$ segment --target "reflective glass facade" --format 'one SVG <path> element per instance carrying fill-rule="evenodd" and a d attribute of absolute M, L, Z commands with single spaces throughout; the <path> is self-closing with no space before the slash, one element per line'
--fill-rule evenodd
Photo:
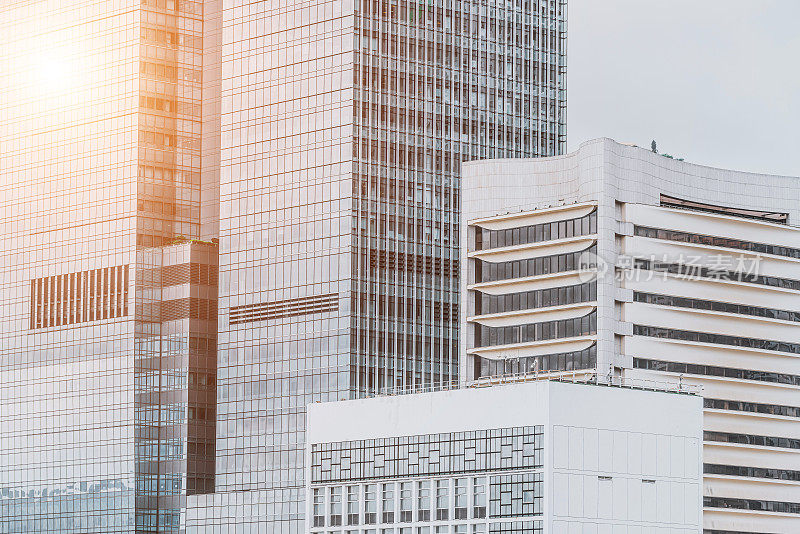
<path fill-rule="evenodd" d="M 223 14 L 220 215 L 220 315 L 217 498 L 197 504 L 216 508 L 189 526 L 226 525 L 228 511 L 241 504 L 248 512 L 234 519 L 240 528 L 277 533 L 303 531 L 303 459 L 305 406 L 311 402 L 354 398 L 397 388 L 424 388 L 458 380 L 458 216 L 461 161 L 478 158 L 559 155 L 565 147 L 565 0 L 438 0 L 431 2 L 342 0 L 312 3 L 253 1 L 225 4 Z"/>
<path fill-rule="evenodd" d="M 176 237 L 198 238 L 200 223 L 200 125 L 203 36 L 202 3 L 165 0 L 126 1 L 71 0 L 59 2 L 4 2 L 0 12 L 0 276 L 0 532 L 70 533 L 179 532 L 187 494 L 213 490 L 214 418 L 217 258 L 216 244 L 189 243 Z"/>

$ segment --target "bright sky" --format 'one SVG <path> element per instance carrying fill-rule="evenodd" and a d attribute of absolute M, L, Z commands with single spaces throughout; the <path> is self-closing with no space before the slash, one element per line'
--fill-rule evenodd
<path fill-rule="evenodd" d="M 747 171 L 800 176 L 800 0 L 568 0 L 568 143 L 570 152 L 584 141 L 602 136 L 649 148 L 652 139 L 656 139 L 659 150 L 696 163 Z"/>

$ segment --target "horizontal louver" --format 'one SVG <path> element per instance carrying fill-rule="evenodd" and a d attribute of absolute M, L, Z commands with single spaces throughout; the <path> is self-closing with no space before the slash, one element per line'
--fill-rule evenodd
<path fill-rule="evenodd" d="M 310 314 L 336 311 L 339 307 L 339 298 L 338 293 L 326 294 L 269 302 L 232 307 L 230 311 L 230 324 L 237 324 Z"/>

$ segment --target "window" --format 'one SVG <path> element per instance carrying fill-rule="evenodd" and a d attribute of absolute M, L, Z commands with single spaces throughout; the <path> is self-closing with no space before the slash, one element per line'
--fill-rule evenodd
<path fill-rule="evenodd" d="M 709 474 L 770 479 L 800 482 L 800 471 L 772 468 L 767 468 L 740 466 L 713 464 L 704 464 L 704 473 Z"/>
<path fill-rule="evenodd" d="M 418 493 L 418 506 L 417 521 L 426 521 L 430 520 L 431 496 L 431 481 L 420 481 L 417 483 Z"/>
<path fill-rule="evenodd" d="M 641 226 L 634 226 L 634 234 L 642 237 L 697 244 L 748 251 L 754 253 L 775 255 L 800 259 L 800 249 L 785 246 L 753 242 L 731 238 L 690 233 L 686 232 Z"/>
<path fill-rule="evenodd" d="M 708 333 L 638 325 L 634 325 L 634 335 L 681 340 L 693 342 L 717 344 L 766 350 L 796 354 L 800 354 L 800 343 L 794 343 L 786 342 Z"/>
<path fill-rule="evenodd" d="M 665 295 L 640 292 L 634 292 L 634 301 L 657 305 L 716 311 L 728 313 L 776 319 L 787 321 L 800 322 L 800 312 L 768 308 L 739 304 Z"/>
<path fill-rule="evenodd" d="M 314 488 L 312 493 L 313 519 L 313 526 L 318 527 L 325 526 L 324 507 L 324 496 L 322 488 Z"/>
<path fill-rule="evenodd" d="M 763 211 L 729 207 L 697 202 L 661 194 L 660 199 L 661 206 L 686 210 L 726 215 L 751 219 L 761 220 L 783 224 L 788 223 L 788 213 Z"/>
<path fill-rule="evenodd" d="M 593 245 L 585 250 L 555 255 L 497 263 L 480 260 L 474 261 L 476 282 L 488 282 L 536 276 L 561 272 L 577 270 L 582 266 L 583 254 L 596 255 L 596 245 Z"/>
<path fill-rule="evenodd" d="M 437 480 L 435 484 L 436 486 L 436 520 L 447 520 L 449 517 L 449 510 L 450 506 L 449 499 L 449 480 L 445 479 L 443 480 Z"/>
<path fill-rule="evenodd" d="M 486 518 L 487 499 L 486 477 L 473 477 L 473 518 Z"/>
<path fill-rule="evenodd" d="M 347 486 L 347 525 L 355 525 L 359 524 L 359 486 Z"/>
<path fill-rule="evenodd" d="M 800 290 L 800 280 L 788 279 L 771 276 L 766 276 L 744 272 L 737 272 L 707 268 L 694 265 L 671 264 L 640 259 L 634 259 L 634 268 L 657 271 L 688 279 L 699 278 L 705 278 L 715 280 L 727 280 L 796 290 Z"/>
<path fill-rule="evenodd" d="M 800 438 L 792 438 L 769 436 L 729 433 L 713 431 L 706 431 L 704 434 L 704 440 L 738 444 L 796 449 L 800 449 Z"/>
<path fill-rule="evenodd" d="M 498 230 L 490 230 L 477 227 L 475 234 L 475 250 L 491 249 L 567 238 L 595 233 L 597 224 L 597 212 L 596 210 L 584 216 L 567 220 L 549 222 L 514 228 Z"/>
<path fill-rule="evenodd" d="M 582 317 L 515 326 L 499 327 L 490 327 L 478 324 L 475 325 L 474 338 L 476 347 L 486 347 L 572 337 L 595 334 L 597 327 L 596 312 L 592 312 Z"/>
<path fill-rule="evenodd" d="M 454 519 L 467 519 L 468 515 L 467 513 L 468 507 L 468 480 L 465 478 L 460 478 L 454 480 Z"/>
<path fill-rule="evenodd" d="M 399 437 L 320 444 L 313 444 L 311 451 L 311 482 L 315 484 L 327 482 L 340 482 L 379 478 L 433 477 L 470 472 L 503 469 L 520 469 L 538 467 L 542 456 L 536 452 L 541 451 L 543 439 L 541 426 L 536 426 Z M 511 440 L 516 453 L 508 465 L 502 464 L 500 445 L 503 440 Z"/>
<path fill-rule="evenodd" d="M 390 523 L 394 522 L 395 499 L 394 496 L 395 487 L 394 483 L 384 483 L 382 486 L 382 522 L 386 523 Z"/>
<path fill-rule="evenodd" d="M 499 517 L 503 518 L 536 515 L 542 514 L 542 473 L 526 473 L 524 474 L 503 475 L 491 477 L 490 490 L 490 506 L 489 517 Z"/>
<path fill-rule="evenodd" d="M 740 411 L 782 416 L 789 417 L 800 417 L 800 407 L 780 405 L 766 404 L 722 399 L 704 398 L 704 408 L 714 409 Z"/>
<path fill-rule="evenodd" d="M 634 358 L 634 368 L 645 369 L 666 372 L 691 374 L 707 376 L 715 376 L 747 380 L 751 380 L 784 384 L 800 386 L 800 376 L 773 372 L 759 371 L 686 363 Z"/>
<path fill-rule="evenodd" d="M 400 485 L 400 522 L 406 523 L 412 521 L 413 503 L 412 501 L 413 497 L 413 484 L 410 482 L 402 482 Z"/>
<path fill-rule="evenodd" d="M 330 488 L 330 507 L 329 526 L 341 526 L 342 522 L 342 488 L 338 486 Z"/>
<path fill-rule="evenodd" d="M 525 292 L 496 295 L 484 294 L 479 292 L 475 292 L 475 306 L 477 315 L 541 308 L 560 305 L 594 301 L 597 299 L 597 290 L 596 281 L 572 286 L 550 288 Z"/>
<path fill-rule="evenodd" d="M 364 524 L 375 524 L 377 521 L 377 484 L 368 484 L 364 486 Z"/>
<path fill-rule="evenodd" d="M 703 501 L 703 506 L 707 508 L 725 508 L 747 510 L 762 511 L 791 514 L 800 514 L 800 503 L 744 499 L 704 496 Z"/>

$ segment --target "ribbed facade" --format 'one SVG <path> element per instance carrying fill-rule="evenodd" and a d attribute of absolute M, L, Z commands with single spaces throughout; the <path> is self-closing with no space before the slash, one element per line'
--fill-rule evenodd
<path fill-rule="evenodd" d="M 486 157 L 528 157 L 561 154 L 565 145 L 565 78 L 566 2 L 560 1 L 479 2 L 475 1 L 345 2 L 242 2 L 223 6 L 220 222 L 220 325 L 217 496 L 200 499 L 191 527 L 236 526 L 277 533 L 299 531 L 304 527 L 303 462 L 306 404 L 371 395 L 389 389 L 430 387 L 457 380 L 459 172 L 463 160 Z"/>

